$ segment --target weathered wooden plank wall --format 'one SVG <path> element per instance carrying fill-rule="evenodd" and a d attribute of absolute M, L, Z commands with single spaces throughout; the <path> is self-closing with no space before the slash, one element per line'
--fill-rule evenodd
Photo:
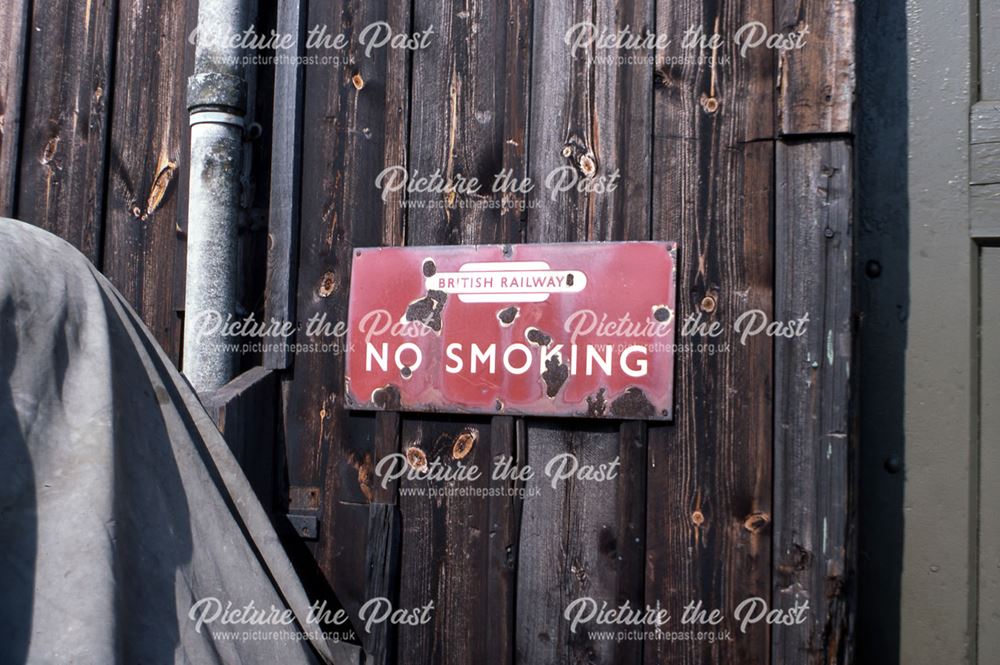
<path fill-rule="evenodd" d="M 57 0 L 53 2 L 32 3 L 24 96 L 24 111 L 18 181 L 18 212 L 31 222 L 72 242 L 94 263 L 100 262 L 103 215 L 112 64 L 117 3 L 113 0 L 101 0 L 91 3 Z"/>
<path fill-rule="evenodd" d="M 435 0 L 394 2 L 282 0 L 262 11 L 289 32 L 320 25 L 349 39 L 330 63 L 276 68 L 274 86 L 263 80 L 258 106 L 275 108 L 264 129 L 274 155 L 270 194 L 247 197 L 270 211 L 268 292 L 246 308 L 304 323 L 319 316 L 332 326 L 345 318 L 353 249 L 377 245 L 654 239 L 680 242 L 678 321 L 691 314 L 729 326 L 747 309 L 790 318 L 810 313 L 809 336 L 778 343 L 759 335 L 722 353 L 678 353 L 675 422 L 664 424 L 441 416 L 351 413 L 344 406 L 342 349 L 265 354 L 263 364 L 280 372 L 281 409 L 275 413 L 285 455 L 278 485 L 288 512 L 307 521 L 298 563 L 319 598 L 331 587 L 352 615 L 369 597 L 385 595 L 405 606 L 436 603 L 430 624 L 378 630 L 361 638 L 376 663 L 751 663 L 832 662 L 849 657 L 851 532 L 848 385 L 852 182 L 853 4 L 846 0 L 765 0 L 732 4 L 710 0 L 511 0 L 484 5 Z M 15 2 L 0 7 L 0 33 L 12 47 L 0 55 L 0 210 L 56 231 L 99 263 L 178 362 L 183 293 L 187 124 L 184 97 L 196 0 Z M 783 607 L 808 598 L 814 610 L 807 631 L 771 630 L 760 624 L 732 641 L 592 640 L 561 618 L 566 604 L 579 595 L 618 604 L 663 606 L 676 618 L 691 600 L 729 610 L 747 596 L 762 596 Z M 529 481 L 530 498 L 400 495 L 429 483 L 405 480 L 382 487 L 373 470 L 379 459 L 412 447 L 451 467 L 463 462 L 488 470 L 501 455 L 538 468 L 558 453 L 575 453 L 586 463 L 621 462 L 618 483 L 549 485 L 541 475 Z M 447 197 L 379 191 L 375 177 L 392 166 L 477 177 L 488 184 L 503 169 L 537 183 L 532 193 Z M 605 30 L 655 31 L 672 39 L 661 51 L 571 48 L 564 35 L 581 21 Z M 809 27 L 807 49 L 780 54 L 762 47 L 741 54 L 732 37 L 749 20 L 781 32 Z M 395 34 L 434 29 L 426 49 L 363 51 L 358 33 L 373 22 L 385 20 Z M 542 184 L 550 170 L 569 165 L 581 176 L 621 178 L 613 192 L 551 195 Z M 716 64 L 677 61 L 684 32 L 693 25 L 724 37 Z M 213 405 L 232 435 L 247 397 L 234 386 L 236 402 Z M 275 376 L 259 372 L 241 379 L 271 389 Z M 519 490 L 520 482 L 484 479 L 478 486 Z M 251 239 L 244 279 L 253 281 L 256 251 Z M 454 444 L 471 442 L 471 453 L 457 461 Z"/>
<path fill-rule="evenodd" d="M 775 341 L 775 419 L 774 598 L 786 607 L 809 602 L 809 620 L 800 630 L 774 636 L 775 662 L 835 663 L 849 646 L 844 639 L 848 633 L 849 535 L 849 369 L 851 361 L 851 302 L 852 164 L 849 144 L 842 139 L 779 144 L 777 153 L 779 188 L 777 205 L 776 238 L 777 264 L 786 268 L 777 275 L 776 314 L 791 319 L 811 314 L 806 338 Z"/>
<path fill-rule="evenodd" d="M 197 22 L 197 0 L 157 0 L 146 2 L 115 0 L 36 2 L 17 0 L 0 8 L 0 28 L 5 36 L 5 49 L 0 62 L 0 211 L 48 229 L 75 245 L 100 268 L 135 307 L 175 364 L 180 362 L 185 253 L 188 125 L 185 87 L 193 62 L 193 47 L 187 39 Z M 262 309 L 255 296 L 263 287 L 255 271 L 241 272 L 248 310 Z M 253 157 L 259 177 L 269 178 L 270 142 L 259 146 Z M 243 233 L 246 255 L 257 253 L 254 234 Z M 270 104 L 270 81 L 261 82 Z M 252 179 L 248 184 L 248 198 L 254 203 Z"/>
<path fill-rule="evenodd" d="M 406 5 L 389 7 L 364 1 L 337 3 L 315 0 L 306 6 L 308 26 L 325 25 L 330 35 L 345 34 L 352 45 L 333 54 L 342 60 L 333 65 L 306 67 L 303 122 L 301 219 L 298 245 L 296 310 L 298 322 L 320 317 L 332 327 L 346 318 L 347 298 L 353 248 L 402 241 L 403 221 L 398 199 L 383 204 L 374 182 L 387 160 L 405 160 L 407 122 L 408 59 L 405 51 L 380 49 L 367 58 L 359 45 L 359 32 L 374 21 L 386 21 L 395 32 L 409 32 L 410 20 Z M 372 469 L 377 433 L 380 447 L 391 428 L 376 428 L 376 419 L 369 415 L 352 416 L 344 409 L 343 352 L 329 350 L 298 354 L 284 385 L 283 417 L 292 513 L 314 511 L 319 519 L 319 539 L 308 543 L 322 573 L 354 617 L 366 594 L 366 537 L 371 501 L 375 498 Z M 295 497 L 316 497 L 311 505 L 299 505 Z M 383 506 L 393 498 L 380 493 Z M 381 586 L 384 582 L 369 578 L 367 583 Z"/>
<path fill-rule="evenodd" d="M 420 0 L 414 3 L 413 29 L 422 30 L 431 25 L 438 34 L 425 49 L 414 52 L 408 165 L 412 173 L 429 174 L 439 169 L 447 179 L 461 173 L 488 182 L 503 168 L 523 169 L 523 163 L 506 164 L 505 157 L 517 159 L 517 153 L 504 152 L 505 138 L 523 144 L 522 134 L 508 134 L 509 127 L 522 128 L 527 124 L 526 106 L 515 107 L 511 115 L 506 114 L 508 99 L 523 100 L 527 95 L 523 79 L 506 77 L 506 69 L 528 37 L 525 22 L 508 22 L 504 3 L 485 3 L 471 6 Z M 505 549 L 505 543 L 492 536 L 491 501 L 475 496 L 450 496 L 435 498 L 409 495 L 401 498 L 402 535 L 401 606 L 420 606 L 433 597 L 442 608 L 426 626 L 400 628 L 399 658 L 438 663 L 498 662 L 512 647 L 512 643 L 490 644 L 491 617 L 513 617 L 510 595 L 488 596 L 490 587 L 499 572 L 488 565 L 495 548 Z M 504 218 L 498 208 L 473 207 L 477 200 L 419 193 L 410 197 L 405 240 L 412 245 L 519 242 L 521 229 L 511 216 Z M 513 428 L 484 419 L 406 417 L 402 421 L 402 441 L 405 448 L 420 447 L 430 459 L 454 466 L 454 447 L 459 439 L 472 442 L 472 449 L 460 462 L 487 470 L 498 455 L 511 453 Z M 509 511 L 493 514 L 498 526 L 512 520 Z M 431 486 L 426 482 L 404 480 L 402 486 Z M 483 488 L 490 483 L 487 475 L 474 484 Z M 525 15 L 523 6 L 514 6 L 515 14 Z M 466 636 L 460 640 L 450 639 L 455 633 Z"/>
<path fill-rule="evenodd" d="M 525 501 L 517 565 L 517 645 L 515 662 L 638 662 L 642 646 L 638 641 L 591 640 L 583 631 L 571 633 L 561 614 L 573 599 L 586 596 L 614 607 L 627 601 L 633 606 L 643 605 L 645 430 L 639 425 L 530 420 L 526 428 L 526 463 L 539 473 L 528 484 L 540 493 Z M 624 65 L 599 59 L 616 53 L 588 47 L 572 50 L 563 39 L 575 24 L 592 23 L 607 31 L 653 25 L 653 4 L 644 0 L 622 3 L 600 1 L 569 4 L 534 2 L 531 115 L 528 141 L 529 175 L 536 184 L 527 218 L 527 238 L 533 242 L 570 242 L 608 240 L 647 240 L 650 233 L 650 183 L 652 64 Z M 622 483 L 608 484 L 569 480 L 553 488 L 540 472 L 552 457 L 568 453 L 576 455 L 582 464 L 609 464 L 619 457 Z M 569 165 L 579 177 L 611 178 L 619 172 L 623 186 L 608 194 L 572 191 L 553 198 L 542 185 L 551 171 Z"/>
<path fill-rule="evenodd" d="M 179 176 L 186 144 L 185 93 L 188 47 L 185 37 L 194 24 L 195 0 L 161 0 L 143 3 L 108 0 L 80 3 L 59 0 L 55 2 L 12 2 L 0 9 L 0 28 L 9 38 L 3 56 L 2 141 L 0 145 L 0 211 L 50 230 L 74 244 L 104 271 L 138 311 L 173 361 L 179 361 L 180 329 L 177 295 L 183 296 L 183 226 L 185 182 Z"/>
<path fill-rule="evenodd" d="M 18 153 L 20 146 L 22 106 L 30 6 L 28 0 L 13 0 L 0 6 L 0 41 L 7 46 L 0 55 L 0 214 L 9 217 L 14 214 L 16 197 L 18 160 Z"/>
<path fill-rule="evenodd" d="M 796 631 L 773 631 L 774 662 L 842 663 L 851 660 L 852 615 L 850 608 L 855 533 L 849 519 L 854 501 L 850 418 L 853 327 L 854 178 L 853 173 L 854 3 L 846 0 L 824 0 L 807 3 L 776 0 L 776 30 L 786 30 L 806 24 L 821 47 L 788 52 L 779 58 L 779 140 L 777 144 L 776 269 L 776 317 L 790 319 L 810 315 L 807 335 L 793 340 L 780 339 L 775 342 L 775 389 L 773 602 L 784 607 L 809 603 L 808 621 Z"/>
<path fill-rule="evenodd" d="M 773 294 L 773 248 L 771 242 L 775 116 L 773 52 L 754 48 L 742 59 L 731 36 L 745 23 L 758 20 L 771 30 L 771 1 L 731 4 L 692 2 L 658 4 L 657 31 L 669 33 L 677 43 L 689 25 L 729 37 L 714 66 L 661 64 L 657 71 L 654 146 L 654 236 L 680 242 L 678 319 L 694 314 L 729 327 L 742 312 L 756 308 L 771 314 Z M 687 353 L 678 364 L 676 422 L 651 429 L 649 449 L 647 602 L 661 600 L 677 618 L 687 602 L 702 601 L 706 608 L 733 608 L 746 597 L 769 597 L 770 568 L 772 344 L 766 338 L 757 337 L 724 353 Z M 645 662 L 768 662 L 769 628 L 759 623 L 727 643 L 647 641 Z M 683 341 L 712 343 L 715 339 L 696 338 Z"/>
<path fill-rule="evenodd" d="M 231 382 L 214 392 L 201 396 L 203 405 L 224 435 L 237 461 L 244 470 L 251 485 L 263 505 L 269 507 L 274 505 L 278 477 L 274 442 L 277 435 L 277 414 L 274 408 L 277 403 L 278 380 L 275 373 L 262 367 L 256 367 L 242 374 Z"/>
<path fill-rule="evenodd" d="M 177 311 L 183 308 L 184 250 L 183 230 L 186 226 L 186 177 L 180 177 L 179 166 L 186 162 L 188 126 L 186 107 L 186 83 L 193 61 L 188 59 L 187 36 L 196 24 L 196 3 L 188 0 L 158 0 L 152 3 L 119 1 L 115 78 L 108 165 L 108 182 L 102 270 L 129 301 L 176 365 L 180 361 L 182 323 Z"/>

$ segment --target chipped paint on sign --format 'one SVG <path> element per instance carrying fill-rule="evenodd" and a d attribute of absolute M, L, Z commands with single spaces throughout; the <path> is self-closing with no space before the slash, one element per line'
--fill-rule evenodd
<path fill-rule="evenodd" d="M 676 273 L 676 244 L 653 242 L 624 242 L 358 249 L 354 255 L 349 308 L 346 385 L 349 407 L 365 409 L 665 420 L 672 418 Z"/>

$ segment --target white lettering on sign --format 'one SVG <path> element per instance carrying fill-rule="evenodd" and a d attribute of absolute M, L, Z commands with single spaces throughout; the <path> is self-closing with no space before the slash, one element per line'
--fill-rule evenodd
<path fill-rule="evenodd" d="M 452 342 L 445 349 L 446 362 L 444 369 L 448 374 L 460 374 L 468 370 L 468 374 L 497 374 L 499 358 L 501 372 L 517 375 L 525 374 L 537 365 L 539 374 L 543 371 L 550 359 L 555 358 L 566 364 L 570 375 L 582 374 L 589 377 L 599 373 L 612 377 L 618 370 L 630 377 L 639 378 L 647 376 L 649 369 L 649 348 L 643 345 L 630 345 L 618 352 L 614 345 L 598 345 L 558 344 L 550 348 L 542 347 L 535 351 L 524 343 L 514 343 L 501 349 L 497 344 L 489 344 L 485 348 L 473 343 L 467 347 L 459 342 Z M 414 373 L 422 363 L 422 354 L 419 347 L 411 342 L 401 344 L 392 354 L 388 343 L 374 344 L 369 342 L 366 346 L 366 371 L 372 371 L 373 364 L 383 371 L 387 371 L 390 357 L 398 370 L 407 368 Z M 563 350 L 568 352 L 568 358 L 564 358 Z"/>
<path fill-rule="evenodd" d="M 587 276 L 580 270 L 551 270 L 549 264 L 543 261 L 520 262 L 501 262 L 467 263 L 456 272 L 441 272 L 426 278 L 425 285 L 427 289 L 458 295 L 462 302 L 476 303 L 495 302 L 543 302 L 554 293 L 577 293 L 583 291 L 587 284 Z"/>

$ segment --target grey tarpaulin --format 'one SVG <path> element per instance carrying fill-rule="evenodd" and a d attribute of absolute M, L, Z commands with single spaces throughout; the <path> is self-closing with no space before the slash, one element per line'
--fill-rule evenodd
<path fill-rule="evenodd" d="M 57 237 L 22 223 L 0 219 L 0 663 L 156 664 L 161 663 L 310 663 L 319 659 L 298 633 L 306 623 L 309 601 L 261 507 L 222 438 L 192 392 L 124 300 L 83 256 Z M 207 624 L 198 632 L 188 613 L 195 602 L 206 597 L 241 607 L 292 609 L 299 622 L 288 625 Z M 346 644 L 312 643 L 327 662 L 357 663 L 358 649 Z M 226 639 L 242 630 L 257 631 L 259 639 Z"/>

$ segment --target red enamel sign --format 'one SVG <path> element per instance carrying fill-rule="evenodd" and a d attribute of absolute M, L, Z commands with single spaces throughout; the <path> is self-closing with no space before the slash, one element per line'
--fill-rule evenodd
<path fill-rule="evenodd" d="M 349 307 L 346 383 L 349 407 L 363 409 L 589 417 L 662 420 L 672 418 L 676 273 L 675 243 L 625 242 L 358 249 L 354 254 Z"/>

